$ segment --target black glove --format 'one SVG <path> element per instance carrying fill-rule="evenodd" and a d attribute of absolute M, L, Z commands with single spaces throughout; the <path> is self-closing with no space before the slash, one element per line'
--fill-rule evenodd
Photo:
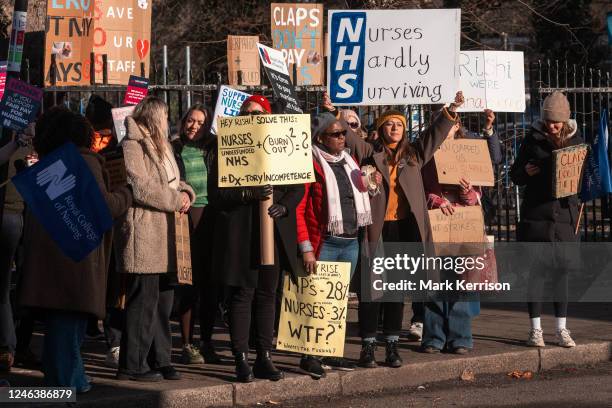
<path fill-rule="evenodd" d="M 262 201 L 267 199 L 273 192 L 273 187 L 270 185 L 266 185 L 262 186 L 246 187 L 243 192 L 243 202 L 256 201 Z"/>
<path fill-rule="evenodd" d="M 286 207 L 280 204 L 274 204 L 268 209 L 268 213 L 270 217 L 275 218 L 279 218 L 283 217 L 287 215 L 288 211 Z"/>

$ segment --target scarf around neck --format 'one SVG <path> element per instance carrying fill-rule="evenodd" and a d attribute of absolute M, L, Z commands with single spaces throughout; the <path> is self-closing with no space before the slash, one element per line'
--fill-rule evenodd
<path fill-rule="evenodd" d="M 343 167 L 351 183 L 357 217 L 357 226 L 361 227 L 372 224 L 372 219 L 369 198 L 367 191 L 362 192 L 357 188 L 353 179 L 356 176 L 361 177 L 361 172 L 354 160 L 345 150 L 338 157 L 323 150 L 314 144 L 312 148 L 313 155 L 320 165 L 324 173 L 327 199 L 328 213 L 328 232 L 333 236 L 341 235 L 344 233 L 343 226 L 343 221 L 338 184 L 334 173 L 329 163 L 338 163 L 344 160 Z"/>

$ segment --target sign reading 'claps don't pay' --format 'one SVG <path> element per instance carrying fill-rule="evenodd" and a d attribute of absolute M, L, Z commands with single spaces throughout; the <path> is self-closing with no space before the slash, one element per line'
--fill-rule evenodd
<path fill-rule="evenodd" d="M 292 115 L 271 115 L 224 117 L 217 118 L 219 187 L 256 186 L 268 184 L 275 185 L 300 184 L 315 181 L 312 159 L 310 127 L 310 114 L 294 114 Z"/>

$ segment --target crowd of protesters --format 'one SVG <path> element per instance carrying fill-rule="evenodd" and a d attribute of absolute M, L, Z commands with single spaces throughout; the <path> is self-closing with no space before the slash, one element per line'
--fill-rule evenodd
<path fill-rule="evenodd" d="M 355 110 L 335 108 L 325 97 L 322 112 L 312 115 L 312 152 L 315 182 L 303 185 L 218 188 L 217 141 L 211 130 L 212 117 L 207 106 L 193 105 L 176 126 L 176 135 L 169 129 L 167 104 L 155 97 L 146 97 L 126 120 L 127 133 L 119 148 L 114 135 L 110 104 L 96 95 L 91 98 L 85 117 L 60 106 L 47 109 L 37 122 L 0 150 L 0 163 L 8 162 L 11 175 L 69 141 L 75 144 L 92 172 L 114 220 L 114 229 L 104 235 L 103 243 L 79 263 L 67 258 L 28 209 L 10 183 L 7 187 L 0 245 L 0 369 L 7 371 L 14 364 L 37 364 L 37 357 L 28 349 L 35 319 L 44 323 L 44 343 L 41 365 L 48 386 L 71 386 L 84 393 L 91 389 L 91 379 L 85 374 L 80 349 L 86 333 L 95 332 L 101 319 L 108 348 L 105 364 L 117 369 L 117 378 L 148 382 L 181 379 L 171 360 L 172 338 L 170 320 L 174 304 L 180 324 L 183 364 L 220 364 L 213 334 L 217 315 L 228 322 L 237 381 L 249 382 L 256 378 L 280 381 L 284 373 L 273 364 L 272 357 L 284 273 L 294 277 L 299 268 L 315 274 L 317 261 L 350 261 L 351 279 L 358 269 L 367 276 L 367 267 L 359 264 L 359 251 L 372 250 L 381 242 L 407 242 L 428 245 L 432 240 L 427 210 L 439 209 L 449 217 L 458 206 L 479 206 L 483 191 L 464 178 L 459 185 L 438 184 L 433 155 L 445 140 L 464 137 L 486 139 L 493 164 L 501 162 L 501 146 L 494 129 L 495 112 L 485 110 L 485 127 L 473 133 L 463 127 L 457 109 L 464 100 L 460 92 L 449 106 L 433 107 L 430 123 L 414 142 L 408 138 L 405 114 L 391 109 L 383 112 L 368 133 Z M 550 190 L 551 150 L 581 143 L 564 94 L 554 93 L 544 101 L 543 117 L 534 123 L 511 170 L 516 185 L 527 185 L 518 235 L 522 241 L 574 241 L 578 202 L 576 196 L 554 199 Z M 408 338 L 421 341 L 421 351 L 428 353 L 448 351 L 463 355 L 473 348 L 471 321 L 481 310 L 477 301 L 413 302 Z M 360 296 L 358 318 L 362 347 L 357 365 L 367 368 L 378 366 L 377 344 L 385 344 L 385 365 L 398 368 L 403 362 L 398 350 L 404 317 L 404 302 L 375 302 Z M 189 216 L 194 285 L 178 285 L 173 232 L 175 212 Z M 274 219 L 274 265 L 261 266 L 259 202 L 273 200 L 267 214 Z M 302 355 L 299 368 L 316 379 L 324 376 L 327 369 L 353 370 L 357 364 L 346 359 Z M 102 154 L 120 148 L 125 159 L 128 185 L 111 189 Z M 244 101 L 239 115 L 269 115 L 275 113 L 267 98 L 255 94 Z M 527 345 L 543 347 L 539 303 L 529 303 L 530 331 Z M 566 348 L 575 346 L 565 325 L 567 303 L 555 303 L 558 343 Z M 351 176 L 368 165 L 372 181 L 366 184 Z M 13 266 L 17 266 L 16 302 L 9 300 Z M 195 317 L 199 317 L 200 344 L 194 338 Z M 252 368 L 248 360 L 251 349 L 257 354 Z"/>

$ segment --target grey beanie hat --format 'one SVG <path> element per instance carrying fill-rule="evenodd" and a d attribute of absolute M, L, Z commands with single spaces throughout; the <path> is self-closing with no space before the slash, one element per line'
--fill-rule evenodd
<path fill-rule="evenodd" d="M 562 92 L 556 91 L 545 98 L 542 108 L 542 119 L 546 121 L 557 122 L 565 122 L 569 121 L 571 115 L 569 102 L 566 96 Z"/>
<path fill-rule="evenodd" d="M 312 140 L 317 140 L 319 135 L 320 135 L 330 126 L 338 120 L 332 113 L 327 112 L 323 112 L 318 115 L 313 117 L 311 123 L 311 136 Z"/>

